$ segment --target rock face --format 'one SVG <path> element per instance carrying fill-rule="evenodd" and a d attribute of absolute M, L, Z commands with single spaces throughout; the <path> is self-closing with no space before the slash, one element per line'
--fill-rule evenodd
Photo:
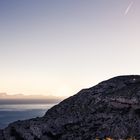
<path fill-rule="evenodd" d="M 97 138 L 102 139 L 106 137 L 110 137 L 117 140 L 120 139 L 125 139 L 129 137 L 134 137 L 139 140 L 140 140 L 140 76 L 134 75 L 130 76 L 121 76 L 110 79 L 102 82 L 95 86 L 88 89 L 84 89 L 75 95 L 63 101 L 59 104 L 53 107 L 49 110 L 46 113 L 43 117 L 22 121 L 18 121 L 11 124 L 6 128 L 4 130 L 0 130 L 0 140 L 94 140 Z"/>

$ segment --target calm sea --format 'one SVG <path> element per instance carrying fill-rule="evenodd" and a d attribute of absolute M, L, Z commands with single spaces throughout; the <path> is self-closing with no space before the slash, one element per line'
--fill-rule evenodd
<path fill-rule="evenodd" d="M 6 104 L 0 104 L 0 128 L 5 128 L 9 123 L 19 120 L 23 120 L 32 118 L 39 117 L 43 116 L 48 109 L 55 105 L 56 104 L 8 104 L 10 105 Z"/>

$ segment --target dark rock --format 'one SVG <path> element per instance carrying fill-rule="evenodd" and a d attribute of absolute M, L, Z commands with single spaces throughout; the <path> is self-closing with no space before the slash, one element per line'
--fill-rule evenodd
<path fill-rule="evenodd" d="M 59 104 L 53 107 L 46 112 L 45 116 L 38 118 L 22 121 L 18 121 L 11 124 L 6 128 L 2 131 L 0 129 L 0 140 L 61 140 L 94 140 L 98 138 L 102 139 L 106 137 L 110 137 L 116 139 L 116 140 L 121 139 L 125 139 L 129 137 L 134 137 L 139 140 L 140 138 L 140 76 L 131 75 L 133 76 L 122 76 L 116 77 L 100 83 L 97 85 L 88 89 L 84 89 L 75 95 L 63 101 Z"/>
<path fill-rule="evenodd" d="M 0 130 L 0 140 L 4 140 L 3 132 L 4 131 Z"/>

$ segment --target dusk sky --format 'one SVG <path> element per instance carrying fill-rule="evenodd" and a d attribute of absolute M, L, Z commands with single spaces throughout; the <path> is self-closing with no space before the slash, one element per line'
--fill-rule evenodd
<path fill-rule="evenodd" d="M 9 94 L 40 94 L 44 95 L 67 96 L 73 95 L 81 89 L 90 87 L 103 80 L 113 77 L 113 76 L 133 74 L 140 74 L 140 67 L 139 63 L 140 57 L 140 0 L 0 0 L 0 92 L 5 92 Z"/>

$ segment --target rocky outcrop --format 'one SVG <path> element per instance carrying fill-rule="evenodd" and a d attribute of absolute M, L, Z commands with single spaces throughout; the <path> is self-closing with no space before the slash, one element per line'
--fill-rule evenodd
<path fill-rule="evenodd" d="M 133 137 L 139 140 L 140 138 L 140 76 L 133 75 L 131 76 L 122 76 L 116 77 L 100 83 L 97 85 L 88 89 L 84 89 L 75 95 L 63 101 L 57 105 L 48 110 L 44 116 L 40 118 L 36 118 L 28 120 L 22 121 L 18 121 L 11 124 L 6 128 L 4 130 L 0 130 L 0 140 L 95 140 L 96 138 L 103 139 L 106 137 L 110 137 L 117 140 L 122 139 L 126 139 L 129 137 Z"/>

